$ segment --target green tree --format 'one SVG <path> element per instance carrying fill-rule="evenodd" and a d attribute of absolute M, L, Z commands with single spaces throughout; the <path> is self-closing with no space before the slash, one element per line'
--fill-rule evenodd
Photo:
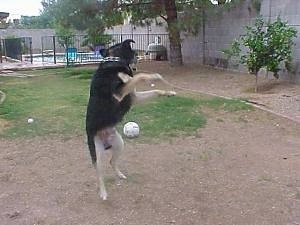
<path fill-rule="evenodd" d="M 41 14 L 40 16 L 21 16 L 20 22 L 20 26 L 21 28 L 36 29 L 53 28 L 54 28 L 54 24 L 51 22 L 53 22 L 49 16 L 45 14 Z"/>
<path fill-rule="evenodd" d="M 170 64 L 174 66 L 178 65 L 182 65 L 181 40 L 180 32 L 185 31 L 194 33 L 194 34 L 198 32 L 200 25 L 203 20 L 204 12 L 209 9 L 215 7 L 211 0 L 128 0 L 124 1 L 116 0 L 66 0 L 46 1 L 44 0 L 44 10 L 51 13 L 58 23 L 63 23 L 79 30 L 84 30 L 89 29 L 88 33 L 96 35 L 103 33 L 106 28 L 123 23 L 124 18 L 130 18 L 133 24 L 146 25 L 154 21 L 159 17 L 163 19 L 167 23 L 167 27 L 169 35 L 170 45 Z M 224 4 L 225 1 L 219 0 L 218 4 Z M 228 2 L 238 2 L 239 0 L 226 1 Z"/>
<path fill-rule="evenodd" d="M 291 71 L 292 57 L 293 38 L 295 38 L 297 34 L 297 30 L 295 28 L 291 27 L 285 22 L 284 22 L 278 17 L 276 21 L 268 24 L 266 33 L 267 35 L 269 55 L 271 56 L 267 58 L 266 66 L 267 70 L 273 72 L 274 76 L 278 79 L 278 73 L 280 70 L 280 64 L 282 61 L 285 65 L 285 68 L 289 71 Z"/>
<path fill-rule="evenodd" d="M 292 56 L 293 38 L 296 37 L 297 31 L 295 28 L 289 26 L 278 17 L 274 23 L 268 22 L 267 23 L 261 18 L 256 19 L 254 26 L 245 26 L 245 34 L 240 37 L 239 40 L 235 40 L 232 45 L 231 48 L 223 51 L 229 58 L 238 57 L 241 63 L 245 65 L 250 73 L 255 75 L 256 79 L 255 91 L 257 92 L 258 80 L 258 73 L 263 67 L 268 71 L 273 72 L 274 77 L 279 78 L 280 64 L 283 62 L 287 70 L 291 71 Z M 240 46 L 243 45 L 247 49 L 246 53 L 241 53 Z"/>
<path fill-rule="evenodd" d="M 58 37 L 58 43 L 63 47 L 66 49 L 69 47 L 72 47 L 74 43 L 74 37 L 75 33 L 74 29 L 69 26 L 64 26 L 59 23 L 55 23 L 54 27 L 56 34 Z"/>

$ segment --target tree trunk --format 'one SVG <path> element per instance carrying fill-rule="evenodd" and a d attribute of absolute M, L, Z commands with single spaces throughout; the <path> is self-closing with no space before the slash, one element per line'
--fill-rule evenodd
<path fill-rule="evenodd" d="M 171 66 L 180 66 L 183 64 L 181 48 L 180 31 L 177 24 L 177 10 L 175 2 L 175 0 L 164 0 L 165 12 L 166 10 L 167 17 L 167 21 L 169 33 L 170 49 L 170 62 Z"/>

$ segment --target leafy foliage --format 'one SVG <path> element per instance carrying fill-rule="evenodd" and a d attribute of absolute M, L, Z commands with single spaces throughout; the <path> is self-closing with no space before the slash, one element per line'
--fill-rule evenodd
<path fill-rule="evenodd" d="M 235 39 L 231 44 L 231 47 L 227 49 L 223 49 L 222 52 L 224 53 L 228 60 L 232 60 L 230 59 L 238 57 L 240 56 L 240 52 L 241 52 L 239 40 Z"/>
<path fill-rule="evenodd" d="M 266 65 L 266 61 L 269 53 L 268 42 L 268 38 L 265 31 L 264 30 L 264 21 L 260 18 L 256 20 L 254 27 L 248 26 L 246 26 L 246 34 L 241 37 L 241 42 L 249 49 L 248 54 L 244 55 L 242 55 L 241 60 L 242 63 L 247 65 L 248 69 L 250 73 L 257 74 L 262 67 Z"/>
<path fill-rule="evenodd" d="M 98 40 L 99 35 L 102 35 L 105 29 L 123 23 L 124 19 L 130 19 L 131 24 L 140 25 L 148 25 L 152 22 L 158 22 L 157 18 L 162 18 L 167 24 L 170 42 L 170 57 L 171 65 L 181 65 L 182 61 L 181 46 L 180 31 L 184 31 L 195 34 L 199 31 L 200 26 L 203 21 L 204 11 L 215 6 L 211 0 L 138 0 L 140 1 L 132 0 L 123 1 L 113 0 L 104 0 L 100 1 L 94 0 L 55 0 L 49 1 L 43 0 L 44 9 L 44 13 L 50 13 L 55 19 L 55 23 L 59 23 L 63 27 L 71 27 L 77 30 L 83 30 L 88 33 L 87 42 L 92 47 Z M 218 4 L 231 3 L 224 5 L 229 5 L 238 0 L 227 1 L 219 0 Z"/>
<path fill-rule="evenodd" d="M 273 72 L 276 77 L 278 76 L 278 72 L 280 69 L 280 62 L 284 62 L 287 70 L 289 71 L 291 70 L 292 52 L 292 47 L 294 44 L 292 39 L 296 37 L 297 31 L 296 29 L 288 26 L 286 22 L 281 21 L 278 17 L 274 23 L 269 24 L 267 28 L 268 48 L 270 56 L 267 61 L 267 70 Z"/>
<path fill-rule="evenodd" d="M 84 41 L 82 42 L 82 46 L 87 46 L 91 49 L 89 50 L 95 51 L 95 47 L 98 45 L 105 45 L 110 43 L 112 39 L 111 35 L 107 34 L 104 34 L 100 31 L 95 30 L 97 29 L 89 29 L 87 30 L 87 34 L 84 38 Z"/>
<path fill-rule="evenodd" d="M 52 23 L 51 19 L 49 19 L 48 15 L 44 14 L 43 14 L 39 16 L 21 16 L 20 23 L 22 27 L 22 28 L 37 29 L 53 28 L 54 24 Z"/>
<path fill-rule="evenodd" d="M 254 74 L 257 79 L 257 75 L 261 68 L 265 68 L 269 71 L 273 72 L 274 76 L 278 79 L 278 74 L 282 61 L 289 72 L 291 69 L 292 54 L 293 38 L 296 37 L 297 31 L 295 28 L 288 26 L 287 22 L 284 22 L 278 17 L 276 21 L 272 23 L 270 22 L 266 23 L 262 18 L 257 18 L 255 22 L 254 26 L 246 26 L 245 29 L 246 33 L 241 36 L 239 40 L 235 40 L 232 44 L 231 49 L 225 50 L 222 52 L 230 58 L 233 57 L 239 57 L 242 64 L 246 65 L 250 73 Z M 246 47 L 248 51 L 244 54 L 240 56 L 241 51 L 240 48 L 240 44 Z"/>
<path fill-rule="evenodd" d="M 183 31 L 194 35 L 198 33 L 205 18 L 206 13 L 213 14 L 221 11 L 216 9 L 216 5 L 222 5 L 219 9 L 223 10 L 242 1 L 240 0 L 137 0 L 57 0 L 40 0 L 43 8 L 39 16 L 29 17 L 24 15 L 21 19 L 21 23 L 17 27 L 24 28 L 54 28 L 56 31 L 56 35 L 61 36 L 59 41 L 62 46 L 67 47 L 71 43 L 74 30 L 84 31 L 87 35 L 83 45 L 87 45 L 92 51 L 97 44 L 107 43 L 111 40 L 107 37 L 103 40 L 103 34 L 106 28 L 124 23 L 124 19 L 129 19 L 131 24 L 140 25 L 148 25 L 154 22 L 157 24 L 163 24 L 159 18 L 163 19 L 167 24 L 167 28 L 169 33 L 170 47 L 169 61 L 171 65 L 182 65 L 181 41 L 180 32 Z"/>
<path fill-rule="evenodd" d="M 75 30 L 70 27 L 65 27 L 58 23 L 56 23 L 54 27 L 55 27 L 56 33 L 56 34 L 58 37 L 58 41 L 61 46 L 65 48 L 66 48 L 73 45 L 74 43 L 74 38 Z"/>

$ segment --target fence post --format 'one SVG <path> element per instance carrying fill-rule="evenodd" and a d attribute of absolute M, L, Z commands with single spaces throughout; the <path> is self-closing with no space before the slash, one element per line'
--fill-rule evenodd
<path fill-rule="evenodd" d="M 65 38 L 65 43 L 66 47 L 65 47 L 66 61 L 66 65 L 68 68 L 69 64 L 69 60 L 68 49 L 69 48 L 68 43 L 68 37 L 67 36 L 63 37 Z"/>
<path fill-rule="evenodd" d="M 2 39 L 0 37 L 0 63 L 2 63 Z"/>
<path fill-rule="evenodd" d="M 56 46 L 55 42 L 56 40 L 54 35 L 52 39 L 53 43 L 53 55 L 54 59 L 53 57 L 54 63 L 55 65 L 56 63 Z"/>
<path fill-rule="evenodd" d="M 203 42 L 203 49 L 202 58 L 203 56 L 202 62 L 204 66 L 206 63 L 206 29 L 205 31 L 206 25 L 206 16 L 205 9 L 202 9 L 202 19 L 203 17 L 202 26 L 202 32 L 203 38 L 202 36 Z"/>
<path fill-rule="evenodd" d="M 33 64 L 33 58 L 32 45 L 32 37 L 29 37 L 29 44 L 30 58 L 31 64 Z"/>
<path fill-rule="evenodd" d="M 41 54 L 42 52 L 42 62 L 44 62 L 44 38 L 46 37 L 42 36 L 41 38 L 42 50 Z"/>

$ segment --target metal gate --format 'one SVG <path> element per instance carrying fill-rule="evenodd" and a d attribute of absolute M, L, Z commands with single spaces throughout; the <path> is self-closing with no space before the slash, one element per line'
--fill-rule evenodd
<path fill-rule="evenodd" d="M 3 55 L 6 60 L 10 60 L 21 61 L 23 60 L 23 55 L 29 55 L 31 59 L 31 64 L 32 62 L 32 38 L 30 37 L 23 37 L 19 38 L 7 38 L 1 39 L 1 48 L 0 46 L 1 55 Z"/>

